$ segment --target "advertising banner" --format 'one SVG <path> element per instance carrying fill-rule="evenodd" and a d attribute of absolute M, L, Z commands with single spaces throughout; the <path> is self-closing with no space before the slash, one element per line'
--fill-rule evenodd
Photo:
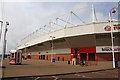
<path fill-rule="evenodd" d="M 96 49 L 96 53 L 111 53 L 112 51 L 112 46 L 97 46 Z M 120 46 L 114 46 L 114 52 L 120 52 Z"/>

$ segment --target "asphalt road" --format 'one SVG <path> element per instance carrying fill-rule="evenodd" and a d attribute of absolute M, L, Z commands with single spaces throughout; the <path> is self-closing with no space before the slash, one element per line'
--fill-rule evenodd
<path fill-rule="evenodd" d="M 38 76 L 34 77 L 36 76 L 30 77 L 26 77 L 16 78 L 12 78 L 2 79 L 5 80 L 118 80 L 118 69 L 111 69 L 109 70 L 103 70 L 99 71 L 87 72 L 73 73 L 75 74 L 70 73 L 72 74 L 57 75 L 47 76 Z"/>

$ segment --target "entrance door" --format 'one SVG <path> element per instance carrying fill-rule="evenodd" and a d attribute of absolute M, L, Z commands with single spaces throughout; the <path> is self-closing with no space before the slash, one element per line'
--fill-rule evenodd
<path fill-rule="evenodd" d="M 58 55 L 58 60 L 59 62 L 60 58 Z"/>
<path fill-rule="evenodd" d="M 45 55 L 42 55 L 42 59 L 45 60 Z"/>
<path fill-rule="evenodd" d="M 90 53 L 88 54 L 89 58 L 89 61 L 95 61 L 95 53 Z"/>
<path fill-rule="evenodd" d="M 81 61 L 86 60 L 86 53 L 80 53 L 80 59 L 83 60 Z"/>

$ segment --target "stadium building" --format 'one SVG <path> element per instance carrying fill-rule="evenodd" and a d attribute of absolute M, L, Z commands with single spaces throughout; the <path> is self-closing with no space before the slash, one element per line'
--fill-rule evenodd
<path fill-rule="evenodd" d="M 77 58 L 78 60 L 95 61 L 112 61 L 113 55 L 113 53 L 114 51 L 115 56 L 115 60 L 120 60 L 120 31 L 120 26 L 119 21 L 112 21 L 110 25 L 109 21 L 107 22 L 98 22 L 82 25 L 75 26 L 71 27 L 68 27 L 51 32 L 48 33 L 43 36 L 37 38 L 27 42 L 19 45 L 18 48 L 28 55 L 28 58 L 34 59 L 47 60 L 51 60 L 51 58 L 55 58 L 56 61 L 66 61 L 74 59 L 72 58 Z M 113 52 L 112 51 L 112 38 L 113 40 L 113 48 L 114 48 Z M 111 34 L 113 34 L 113 37 L 111 37 Z M 110 26 L 111 24 L 112 26 Z"/>
<path fill-rule="evenodd" d="M 35 38 L 33 38 L 28 41 L 21 43 L 17 48 L 23 51 L 24 55 L 26 55 L 29 57 L 27 58 L 35 59 L 46 60 L 50 60 L 53 58 L 57 61 L 66 61 L 71 60 L 74 58 L 78 59 L 80 62 L 80 60 L 93 61 L 112 61 L 113 59 L 113 55 L 115 58 L 115 60 L 120 60 L 120 31 L 120 25 L 118 20 L 112 20 L 104 22 L 99 22 L 95 21 L 95 10 L 92 6 L 92 23 L 80 25 L 70 27 L 66 27 L 50 32 L 47 33 L 42 36 Z M 112 10 L 112 13 L 116 11 L 114 10 Z M 73 13 L 72 11 L 71 13 Z M 59 19 L 58 17 L 57 19 Z"/>

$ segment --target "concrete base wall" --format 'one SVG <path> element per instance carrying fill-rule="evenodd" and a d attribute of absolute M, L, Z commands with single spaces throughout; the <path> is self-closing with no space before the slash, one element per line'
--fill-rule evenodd
<path fill-rule="evenodd" d="M 31 59 L 35 59 L 46 60 L 51 60 L 51 56 L 53 56 L 54 57 L 56 61 L 66 61 L 70 60 L 71 56 L 70 54 L 56 54 L 50 55 L 52 54 L 48 54 L 46 55 L 31 55 Z M 112 54 L 110 53 L 104 53 L 100 54 L 102 53 L 98 53 L 96 54 L 97 58 L 97 61 L 112 61 Z M 115 53 L 115 59 L 120 61 L 120 53 Z"/>
<path fill-rule="evenodd" d="M 49 54 L 45 55 L 40 55 L 41 58 L 39 59 L 44 60 L 51 60 L 52 56 L 56 61 L 66 61 L 70 60 L 70 54 L 54 54 L 50 55 L 52 54 Z"/>
<path fill-rule="evenodd" d="M 113 53 L 97 53 L 97 60 L 100 61 L 112 61 L 112 57 L 113 59 L 112 54 Z M 120 53 L 115 53 L 115 59 L 120 61 Z"/>

